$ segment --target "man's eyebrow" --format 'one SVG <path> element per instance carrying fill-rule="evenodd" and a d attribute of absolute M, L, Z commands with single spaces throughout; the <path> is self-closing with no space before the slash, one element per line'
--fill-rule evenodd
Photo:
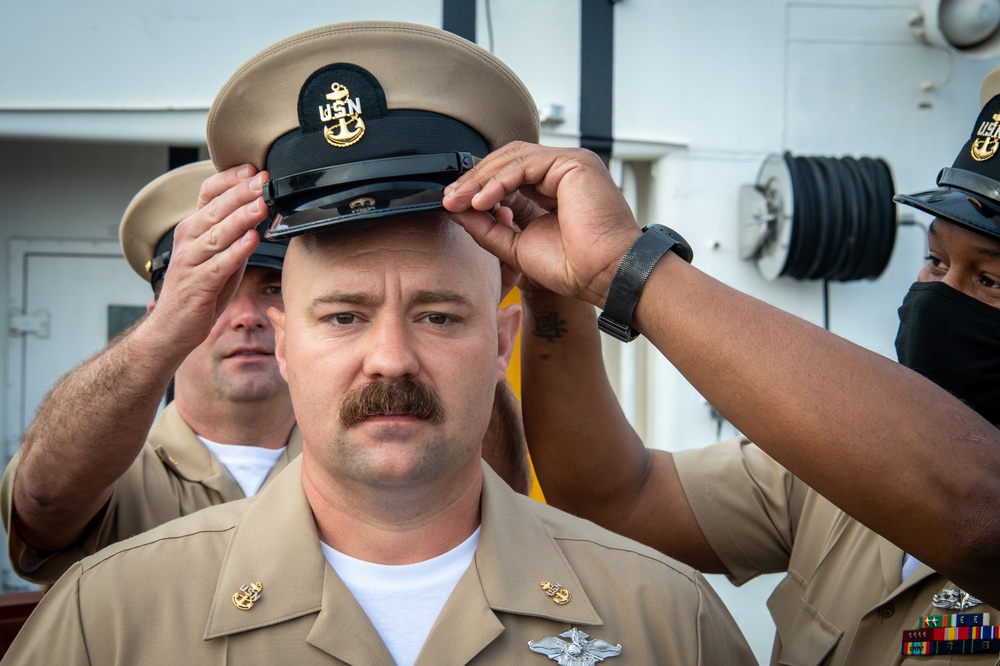
<path fill-rule="evenodd" d="M 410 303 L 423 304 L 449 303 L 473 308 L 473 303 L 470 298 L 459 292 L 445 289 L 443 290 L 420 290 L 415 292 L 410 299 Z M 317 297 L 312 300 L 312 305 L 344 304 L 351 305 L 368 305 L 374 303 L 375 299 L 369 295 L 358 292 L 331 292 Z"/>
<path fill-rule="evenodd" d="M 472 301 L 465 295 L 455 291 L 449 290 L 421 290 L 415 292 L 411 300 L 413 303 L 422 304 L 449 303 L 466 307 L 473 307 Z"/>
<path fill-rule="evenodd" d="M 371 297 L 362 293 L 350 292 L 332 292 L 312 299 L 312 306 L 321 305 L 339 304 L 356 305 L 365 305 L 370 304 L 374 301 Z"/>

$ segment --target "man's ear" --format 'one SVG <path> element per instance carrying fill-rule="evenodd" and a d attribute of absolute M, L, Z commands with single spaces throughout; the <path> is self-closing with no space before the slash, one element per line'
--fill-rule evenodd
<path fill-rule="evenodd" d="M 149 315 L 153 310 L 156 304 L 156 300 L 153 300 L 148 303 L 146 307 L 146 314 Z"/>
<path fill-rule="evenodd" d="M 282 311 L 275 307 L 272 307 L 267 310 L 267 314 L 270 320 L 275 333 L 275 348 L 274 353 L 279 365 L 279 370 L 281 375 L 287 383 L 288 379 L 286 368 L 284 327 L 285 315 Z"/>
<path fill-rule="evenodd" d="M 506 377 L 507 368 L 511 360 L 520 326 L 522 311 L 520 304 L 512 304 L 499 310 L 497 319 L 498 333 L 497 383 L 503 381 Z"/>

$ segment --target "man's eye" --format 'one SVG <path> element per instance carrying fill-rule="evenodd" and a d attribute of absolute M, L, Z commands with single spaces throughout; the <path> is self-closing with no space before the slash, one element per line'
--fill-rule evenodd
<path fill-rule="evenodd" d="M 452 320 L 447 315 L 438 313 L 433 313 L 426 315 L 425 319 L 429 323 L 436 325 L 443 325 L 448 323 Z"/>
<path fill-rule="evenodd" d="M 331 318 L 336 324 L 343 325 L 350 325 L 356 321 L 355 315 L 348 313 L 343 313 L 335 315 Z"/>
<path fill-rule="evenodd" d="M 280 285 L 273 285 L 275 286 L 270 286 L 265 289 L 265 294 L 272 296 L 281 296 L 282 293 Z"/>

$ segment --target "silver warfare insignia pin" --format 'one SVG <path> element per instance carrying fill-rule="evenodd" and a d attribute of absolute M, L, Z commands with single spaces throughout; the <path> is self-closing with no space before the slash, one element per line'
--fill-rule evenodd
<path fill-rule="evenodd" d="M 962 590 L 948 589 L 944 589 L 939 593 L 934 595 L 932 599 L 933 606 L 944 609 L 962 611 L 966 610 L 982 603 L 983 602 Z"/>
<path fill-rule="evenodd" d="M 601 639 L 589 640 L 589 635 L 574 627 L 556 637 L 550 637 L 537 641 L 528 641 L 529 649 L 534 652 L 547 655 L 549 659 L 555 661 L 561 666 L 593 666 L 598 662 L 608 658 L 619 656 L 622 649 L 621 644 L 613 645 Z M 561 640 L 568 637 L 569 641 Z"/>

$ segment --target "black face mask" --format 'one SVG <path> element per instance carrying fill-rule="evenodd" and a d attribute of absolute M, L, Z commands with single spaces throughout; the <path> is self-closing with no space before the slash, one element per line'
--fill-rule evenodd
<path fill-rule="evenodd" d="M 901 364 L 925 376 L 963 401 L 994 425 L 1000 424 L 1000 310 L 985 304 L 940 282 L 913 284 L 898 311 L 900 324 L 895 343 L 898 359 Z"/>

